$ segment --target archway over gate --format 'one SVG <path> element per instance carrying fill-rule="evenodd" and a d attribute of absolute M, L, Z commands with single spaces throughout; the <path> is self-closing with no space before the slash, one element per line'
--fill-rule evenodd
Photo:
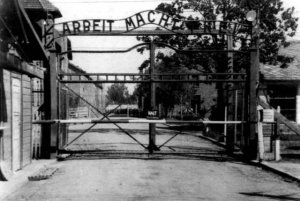
<path fill-rule="evenodd" d="M 56 67 L 51 68 L 50 74 L 51 86 L 51 105 L 50 112 L 57 111 L 57 101 L 59 94 L 56 93 L 55 78 L 59 75 L 58 86 L 64 85 L 65 89 L 69 87 L 65 84 L 78 83 L 147 83 L 150 85 L 151 103 L 151 110 L 149 114 L 154 114 L 157 109 L 155 91 L 157 83 L 175 83 L 179 82 L 188 83 L 235 83 L 239 82 L 244 83 L 245 95 L 242 99 L 244 116 L 238 121 L 228 121 L 225 119 L 222 121 L 192 121 L 140 119 L 141 120 L 111 120 L 108 115 L 94 108 L 98 112 L 104 117 L 96 120 L 86 120 L 82 121 L 58 119 L 55 114 L 51 115 L 51 120 L 41 121 L 34 123 L 52 123 L 52 131 L 56 130 L 58 124 L 89 123 L 95 124 L 107 123 L 111 123 L 115 125 L 144 148 L 146 148 L 151 153 L 160 149 L 156 144 L 156 123 L 189 123 L 222 124 L 226 128 L 228 124 L 236 125 L 240 124 L 244 125 L 243 138 L 243 145 L 246 152 L 254 154 L 256 145 L 255 124 L 257 120 L 256 113 L 256 89 L 258 66 L 258 50 L 255 42 L 249 37 L 247 39 L 253 42 L 253 49 L 249 49 L 245 51 L 236 50 L 229 44 L 226 50 L 214 49 L 179 49 L 170 45 L 152 40 L 137 45 L 125 50 L 70 50 L 61 52 L 58 54 L 63 55 L 70 52 L 75 53 L 124 53 L 141 46 L 147 46 L 150 52 L 150 68 L 148 73 L 140 74 L 128 74 L 124 73 L 112 74 L 84 74 L 80 75 L 76 74 L 63 74 L 55 71 Z M 45 39 L 46 45 L 51 51 L 51 57 L 58 53 L 55 47 L 55 40 L 62 37 L 69 36 L 158 36 L 183 35 L 190 36 L 208 35 L 221 36 L 230 44 L 236 38 L 241 37 L 239 30 L 243 28 L 249 30 L 249 36 L 252 36 L 252 26 L 242 24 L 233 22 L 217 21 L 185 21 L 174 18 L 162 12 L 153 10 L 148 10 L 136 14 L 127 18 L 118 20 L 96 19 L 87 19 L 54 24 L 50 18 L 45 28 L 46 32 Z M 167 47 L 172 49 L 179 53 L 186 54 L 202 53 L 208 54 L 213 53 L 226 54 L 229 58 L 238 53 L 249 57 L 251 65 L 250 69 L 246 69 L 246 73 L 235 73 L 232 68 L 228 71 L 211 73 L 203 73 L 163 74 L 155 72 L 155 49 L 159 47 Z M 149 124 L 149 141 L 147 145 L 140 142 L 129 133 L 118 125 L 118 123 L 145 123 Z M 62 151 L 73 142 L 69 142 L 61 146 L 58 141 L 58 150 Z M 226 141 L 229 149 L 232 149 L 233 145 L 229 137 Z M 149 25 L 155 25 L 156 29 L 141 29 Z M 85 80 L 81 79 L 82 76 L 86 76 L 93 77 L 93 79 Z M 54 29 L 59 31 L 59 35 L 54 35 Z"/>

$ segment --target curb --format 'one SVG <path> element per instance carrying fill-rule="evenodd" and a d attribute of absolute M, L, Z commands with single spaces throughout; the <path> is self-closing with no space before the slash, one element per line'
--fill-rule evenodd
<path fill-rule="evenodd" d="M 276 168 L 264 163 L 265 162 L 254 161 L 249 162 L 252 163 L 252 164 L 262 168 L 266 170 L 270 171 L 277 174 L 281 176 L 292 180 L 300 184 L 300 179 L 295 176 L 294 175 L 290 173 L 280 169 L 281 168 Z"/>
<path fill-rule="evenodd" d="M 290 173 L 283 170 L 282 169 L 273 167 L 263 162 L 260 162 L 256 160 L 242 160 L 242 161 L 251 165 L 259 167 L 272 172 L 278 175 L 292 180 L 300 184 L 300 178 L 297 177 Z M 202 135 L 197 135 L 200 137 L 211 142 L 216 145 L 226 148 L 226 145 L 223 143 L 219 142 L 216 140 L 206 136 L 204 136 L 201 134 Z M 234 153 L 229 153 L 229 155 L 240 160 L 242 159 L 237 155 Z"/>

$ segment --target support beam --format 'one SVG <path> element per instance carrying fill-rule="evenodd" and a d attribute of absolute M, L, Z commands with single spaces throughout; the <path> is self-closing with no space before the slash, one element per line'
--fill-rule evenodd
<path fill-rule="evenodd" d="M 48 67 L 47 75 L 45 77 L 45 104 L 44 102 L 45 108 L 45 114 L 46 118 L 55 119 L 59 118 L 58 117 L 58 104 L 57 97 L 58 99 L 57 92 L 57 79 L 56 81 L 57 73 L 57 60 L 56 53 L 51 51 L 50 55 L 50 59 L 47 67 Z M 51 154 L 51 148 L 52 148 L 56 147 L 56 143 L 58 130 L 58 125 L 56 124 L 53 124 L 49 125 L 43 125 L 42 130 L 42 146 L 41 150 L 42 154 L 42 158 L 50 158 Z"/>
<path fill-rule="evenodd" d="M 151 80 L 154 80 L 155 68 L 155 45 L 153 41 L 151 41 L 150 46 L 150 71 L 149 69 L 150 77 L 150 84 L 151 96 L 150 94 L 151 101 L 150 99 L 151 104 L 151 108 L 152 110 L 156 110 L 156 84 Z M 156 124 L 154 123 L 150 123 L 149 126 L 149 143 L 148 147 L 150 155 L 154 151 L 160 150 L 159 149 L 156 145 Z"/>
<path fill-rule="evenodd" d="M 255 48 L 251 50 L 250 56 L 251 68 L 250 66 L 249 93 L 249 121 L 248 134 L 246 144 L 246 152 L 247 156 L 251 159 L 256 159 L 257 155 L 257 119 L 257 90 L 259 74 L 259 48 Z"/>
<path fill-rule="evenodd" d="M 226 146 L 226 148 L 228 152 L 232 152 L 234 151 L 235 141 L 235 135 L 234 130 L 230 130 L 230 132 L 227 132 L 228 126 L 227 128 L 227 124 L 224 124 L 224 131 Z M 234 94 L 230 97 L 229 98 L 229 94 L 227 91 L 227 97 L 225 109 L 225 121 L 229 120 L 233 120 L 234 116 L 230 113 L 233 111 L 228 111 L 229 105 L 229 100 L 233 98 Z M 233 73 L 233 54 L 232 52 L 228 52 L 227 57 L 228 55 L 228 69 L 229 73 Z M 227 50 L 233 50 L 233 37 L 229 35 L 228 34 L 227 43 Z M 233 88 L 233 83 L 227 83 L 228 88 Z"/>
<path fill-rule="evenodd" d="M 245 73 L 180 73 L 182 74 L 174 73 L 162 73 L 156 74 L 158 73 L 151 72 L 151 74 L 131 73 L 89 73 L 81 74 L 67 73 L 63 73 L 59 74 L 60 82 L 63 83 L 151 83 L 179 83 L 177 82 L 186 83 L 201 83 L 224 82 L 230 83 L 241 82 L 246 82 L 246 77 L 247 77 Z"/>
<path fill-rule="evenodd" d="M 57 56 L 55 52 L 51 52 L 50 55 L 50 67 L 49 71 L 50 77 L 50 97 L 49 97 L 51 101 L 50 105 L 51 109 L 51 118 L 53 119 L 58 118 L 58 94 L 57 75 L 57 67 L 58 65 L 57 60 Z M 56 143 L 58 131 L 58 127 L 57 125 L 55 126 L 51 126 L 51 148 L 52 148 L 56 147 L 57 143 Z"/>

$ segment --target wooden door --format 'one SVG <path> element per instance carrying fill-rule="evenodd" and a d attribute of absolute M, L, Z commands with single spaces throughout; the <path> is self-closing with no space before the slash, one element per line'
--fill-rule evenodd
<path fill-rule="evenodd" d="M 21 168 L 21 80 L 17 78 L 12 78 L 12 140 L 13 138 L 12 145 L 13 167 L 13 171 L 15 171 Z"/>

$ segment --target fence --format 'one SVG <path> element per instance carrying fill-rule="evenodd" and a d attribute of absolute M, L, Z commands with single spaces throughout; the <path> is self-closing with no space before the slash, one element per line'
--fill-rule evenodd
<path fill-rule="evenodd" d="M 275 122 L 265 123 L 263 121 L 261 130 L 263 138 L 263 153 L 261 153 L 261 159 L 266 160 L 290 160 L 299 159 L 300 155 L 300 127 L 294 122 L 289 120 L 278 111 L 273 108 L 271 108 L 268 104 L 261 100 L 259 100 L 259 104 L 265 109 L 270 109 L 274 111 Z"/>

